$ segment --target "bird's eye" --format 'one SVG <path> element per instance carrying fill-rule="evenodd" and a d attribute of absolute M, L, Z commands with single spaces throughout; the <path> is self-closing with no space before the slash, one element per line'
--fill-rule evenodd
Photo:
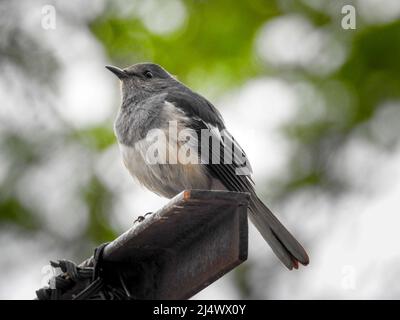
<path fill-rule="evenodd" d="M 144 74 L 145 77 L 151 79 L 149 78 L 153 78 L 153 74 L 149 71 L 145 71 Z"/>

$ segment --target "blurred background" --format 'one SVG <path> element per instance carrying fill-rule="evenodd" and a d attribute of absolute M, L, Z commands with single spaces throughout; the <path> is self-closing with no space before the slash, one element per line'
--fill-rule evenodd
<path fill-rule="evenodd" d="M 324 1 L 320 0 L 230 1 L 226 0 L 66 1 L 23 1 L 1 0 L 0 8 L 0 299 L 32 299 L 35 290 L 45 285 L 49 275 L 48 261 L 64 258 L 79 262 L 90 254 L 95 246 L 114 237 L 129 228 L 136 216 L 157 209 L 167 202 L 136 184 L 123 166 L 112 129 L 113 123 L 120 101 L 118 80 L 103 67 L 108 63 L 124 67 L 144 60 L 159 63 L 193 89 L 204 95 L 219 108 L 229 129 L 246 151 L 252 164 L 257 188 L 262 197 L 310 252 L 311 264 L 306 268 L 290 272 L 285 269 L 251 225 L 248 261 L 194 297 L 209 299 L 392 299 L 400 297 L 400 211 L 400 1 L 394 0 Z M 356 19 L 355 29 L 343 29 L 342 21 L 346 15 L 342 9 L 347 3 L 355 7 Z"/>

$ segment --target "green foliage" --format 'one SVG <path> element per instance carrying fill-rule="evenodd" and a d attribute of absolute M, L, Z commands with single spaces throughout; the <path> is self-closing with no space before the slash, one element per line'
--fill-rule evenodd
<path fill-rule="evenodd" d="M 89 214 L 89 223 L 85 234 L 95 243 L 101 243 L 113 240 L 117 236 L 116 232 L 112 229 L 108 218 L 110 212 L 112 200 L 112 192 L 95 176 L 93 176 L 89 183 L 82 191 L 82 195 L 88 206 Z"/>
<path fill-rule="evenodd" d="M 303 188 L 313 186 L 327 189 L 330 193 L 343 192 L 347 190 L 345 177 L 337 176 L 330 169 L 329 164 L 332 157 L 360 126 L 373 119 L 377 112 L 384 102 L 398 100 L 400 96 L 400 80 L 399 76 L 400 68 L 400 21 L 383 25 L 366 27 L 355 31 L 352 35 L 351 45 L 348 59 L 338 71 L 322 79 L 312 79 L 326 103 L 322 115 L 313 121 L 302 121 L 308 116 L 300 114 L 283 128 L 287 135 L 297 146 L 294 150 L 289 170 L 290 174 L 286 182 L 280 182 L 281 188 L 277 193 L 281 196 L 287 196 L 294 192 Z M 344 93 L 337 87 L 328 85 L 333 81 L 346 88 L 348 97 L 343 97 Z M 309 158 L 306 166 L 299 166 L 299 159 Z"/>
<path fill-rule="evenodd" d="M 253 48 L 255 35 L 262 23 L 267 19 L 279 13 L 274 2 L 267 2 L 260 0 L 231 2 L 226 0 L 221 1 L 185 1 L 187 16 L 185 26 L 171 34 L 161 36 L 153 33 L 148 30 L 134 12 L 127 19 L 116 16 L 111 2 L 104 15 L 91 22 L 91 28 L 96 37 L 103 43 L 109 55 L 120 65 L 128 65 L 138 62 L 151 60 L 160 64 L 177 74 L 181 80 L 195 86 L 199 86 L 204 81 L 216 82 L 221 87 L 238 84 L 245 79 L 260 74 L 260 66 L 255 58 Z"/>
<path fill-rule="evenodd" d="M 347 62 L 343 67 L 338 74 L 338 78 L 352 87 L 357 95 L 357 103 L 353 104 L 354 111 L 347 124 L 349 128 L 355 127 L 359 123 L 367 120 L 371 118 L 379 104 L 389 99 L 398 99 L 400 96 L 400 79 L 399 75 L 400 71 L 400 20 L 390 24 L 368 28 L 359 32 L 355 35 L 351 54 Z"/>
<path fill-rule="evenodd" d="M 0 145 L 3 155 L 9 164 L 7 168 L 7 174 L 2 184 L 0 184 L 0 223 L 15 225 L 25 230 L 40 230 L 40 220 L 34 211 L 21 203 L 15 192 L 15 186 L 20 178 L 24 173 L 27 168 L 36 164 L 40 161 L 40 157 L 39 152 L 22 137 L 14 133 L 10 133 L 2 136 L 0 140 Z"/>
<path fill-rule="evenodd" d="M 28 208 L 22 205 L 19 200 L 13 197 L 4 198 L 0 196 L 0 222 L 2 223 L 15 225 L 25 230 L 29 230 L 34 231 L 40 230 L 40 222 L 33 211 Z"/>
<path fill-rule="evenodd" d="M 102 151 L 115 143 L 115 138 L 111 123 L 105 123 L 107 124 L 77 130 L 71 133 L 71 138 L 96 151 Z"/>
<path fill-rule="evenodd" d="M 11 132 L 2 136 L 0 141 L 2 150 L 9 160 L 12 165 L 11 172 L 14 168 L 14 170 L 19 171 L 23 169 L 27 168 L 39 162 L 41 158 L 40 152 L 37 147 L 39 146 L 32 145 L 32 142 L 20 135 L 15 132 Z"/>

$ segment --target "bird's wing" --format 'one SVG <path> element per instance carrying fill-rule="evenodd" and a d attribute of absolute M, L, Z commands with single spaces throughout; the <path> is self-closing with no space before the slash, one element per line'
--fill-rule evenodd
<path fill-rule="evenodd" d="M 204 130 L 210 132 L 211 138 L 209 139 L 200 139 L 200 149 L 201 161 L 206 167 L 211 175 L 221 181 L 228 190 L 246 192 L 254 192 L 254 183 L 251 177 L 252 171 L 249 161 L 245 153 L 238 143 L 226 129 L 221 131 L 202 120 L 198 118 L 191 119 L 191 127 L 196 131 L 198 136 L 201 137 L 201 131 Z M 219 149 L 212 146 L 219 141 Z M 201 151 L 206 148 L 208 149 L 208 154 Z"/>
<path fill-rule="evenodd" d="M 211 176 L 221 181 L 228 190 L 237 191 L 254 192 L 254 183 L 251 177 L 252 169 L 244 151 L 230 133 L 226 130 L 221 116 L 217 110 L 212 104 L 202 97 L 198 95 L 188 94 L 184 92 L 172 92 L 167 95 L 166 100 L 185 112 L 190 120 L 186 125 L 195 130 L 200 141 L 199 148 L 200 161 L 207 169 Z M 208 132 L 207 139 L 203 138 L 204 132 Z"/>
<path fill-rule="evenodd" d="M 218 110 L 206 99 L 198 94 L 191 91 L 187 88 L 181 88 L 181 90 L 173 90 L 169 91 L 165 99 L 167 101 L 174 104 L 178 108 L 184 111 L 186 115 L 192 118 L 196 117 L 215 127 L 216 127 L 220 130 L 224 129 L 225 127 L 222 117 Z"/>

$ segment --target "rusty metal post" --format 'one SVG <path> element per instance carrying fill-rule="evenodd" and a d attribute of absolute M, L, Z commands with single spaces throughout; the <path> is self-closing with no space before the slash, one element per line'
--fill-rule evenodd
<path fill-rule="evenodd" d="M 103 260 L 113 268 L 117 268 L 120 275 L 124 277 L 127 288 L 131 296 L 136 299 L 188 299 L 247 259 L 248 238 L 247 209 L 249 198 L 247 193 L 220 191 L 190 190 L 182 192 L 174 198 L 165 206 L 139 222 L 105 247 L 103 256 Z M 94 258 L 90 257 L 80 266 L 92 266 Z M 73 295 L 72 290 L 64 299 Z"/>

